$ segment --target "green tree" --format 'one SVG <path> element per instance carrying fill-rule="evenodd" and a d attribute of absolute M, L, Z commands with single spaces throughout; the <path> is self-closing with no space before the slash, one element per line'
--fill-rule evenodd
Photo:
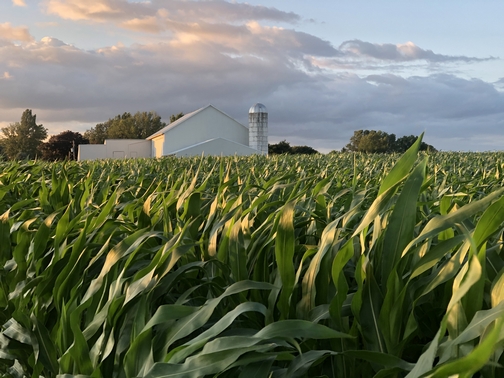
<path fill-rule="evenodd" d="M 183 114 L 185 113 L 181 112 L 177 114 L 172 114 L 170 117 L 170 123 L 172 123 L 181 118 L 185 115 Z"/>
<path fill-rule="evenodd" d="M 408 135 L 410 136 L 404 136 L 396 140 L 393 147 L 393 152 L 403 153 L 412 146 L 415 141 L 416 141 L 418 137 L 413 135 Z M 428 144 L 424 142 L 422 142 L 420 146 L 420 150 L 425 151 L 435 152 L 437 151 L 433 146 Z"/>
<path fill-rule="evenodd" d="M 0 141 L 5 155 L 10 159 L 34 159 L 37 155 L 38 147 L 47 136 L 47 129 L 40 125 L 36 125 L 36 115 L 32 113 L 32 109 L 26 109 L 23 113 L 20 122 L 16 122 L 6 127 L 2 128 L 3 137 Z"/>
<path fill-rule="evenodd" d="M 50 137 L 48 141 L 40 145 L 39 148 L 43 160 L 53 160 L 76 159 L 78 146 L 81 144 L 87 144 L 90 142 L 79 133 L 66 130 L 59 134 Z M 74 152 L 72 155 L 72 147 Z"/>
<path fill-rule="evenodd" d="M 318 151 L 309 146 L 293 146 L 292 145 L 290 154 L 308 154 L 306 155 L 317 154 L 318 152 Z"/>
<path fill-rule="evenodd" d="M 396 139 L 396 136 L 382 131 L 368 130 L 357 130 L 351 138 L 349 143 L 342 150 L 343 152 L 348 151 L 374 153 L 393 153 L 391 152 L 403 153 L 412 146 L 418 137 L 413 135 L 405 136 Z M 422 142 L 420 146 L 420 150 L 434 152 L 438 151 L 431 145 Z"/>
<path fill-rule="evenodd" d="M 318 151 L 308 146 L 290 146 L 290 143 L 284 140 L 276 144 L 268 144 L 268 153 L 271 154 L 317 154 Z"/>
<path fill-rule="evenodd" d="M 110 120 L 103 123 L 99 123 L 94 127 L 89 130 L 85 131 L 83 136 L 88 140 L 90 144 L 103 144 L 105 140 L 107 137 L 108 128 L 111 122 L 110 123 Z"/>
<path fill-rule="evenodd" d="M 346 150 L 358 152 L 379 153 L 390 152 L 392 147 L 395 142 L 395 135 L 386 133 L 382 131 L 368 130 L 357 130 L 351 138 L 349 143 L 345 148 Z"/>
<path fill-rule="evenodd" d="M 160 116 L 155 112 L 138 112 L 133 115 L 128 112 L 126 112 L 97 125 L 84 133 L 84 138 L 88 139 L 91 144 L 101 144 L 107 139 L 144 139 L 166 126 L 166 123 L 162 122 Z"/>
<path fill-rule="evenodd" d="M 268 153 L 271 154 L 287 154 L 291 152 L 291 147 L 289 143 L 284 140 L 276 144 L 268 144 Z"/>

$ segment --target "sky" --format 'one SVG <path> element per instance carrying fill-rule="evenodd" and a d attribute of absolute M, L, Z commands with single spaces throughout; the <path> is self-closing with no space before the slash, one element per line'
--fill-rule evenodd
<path fill-rule="evenodd" d="M 398 1 L 276 0 L 265 1 L 183 0 L 0 0 L 0 128 L 20 120 L 23 110 L 31 108 L 51 136 L 66 130 L 82 133 L 97 124 L 124 112 L 156 111 L 167 123 L 171 114 L 186 113 L 211 104 L 246 125 L 248 121 L 248 109 L 258 101 L 268 107 L 270 144 L 285 140 L 292 145 L 308 145 L 324 153 L 344 147 L 357 129 L 380 130 L 400 136 L 425 133 L 424 141 L 443 151 L 473 151 L 504 150 L 504 2 L 493 0 Z"/>

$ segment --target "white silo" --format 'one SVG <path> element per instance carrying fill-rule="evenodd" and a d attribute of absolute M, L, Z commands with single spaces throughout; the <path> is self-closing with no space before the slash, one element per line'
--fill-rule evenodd
<path fill-rule="evenodd" d="M 266 108 L 262 103 L 257 103 L 249 109 L 249 147 L 256 149 L 258 153 L 268 155 L 268 113 Z"/>

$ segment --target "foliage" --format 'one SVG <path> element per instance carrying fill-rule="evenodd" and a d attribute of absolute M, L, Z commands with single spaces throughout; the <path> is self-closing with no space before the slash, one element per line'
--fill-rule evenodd
<path fill-rule="evenodd" d="M 367 130 L 357 130 L 351 138 L 350 143 L 345 146 L 344 151 L 349 151 L 371 153 L 391 153 L 395 152 L 399 153 L 403 153 L 412 146 L 418 137 L 413 135 L 400 137 L 396 140 L 395 134 L 389 134 L 383 131 Z M 420 151 L 425 151 L 436 152 L 437 150 L 432 146 L 422 142 L 420 146 Z"/>
<path fill-rule="evenodd" d="M 408 135 L 410 136 L 405 136 L 398 138 L 395 142 L 393 146 L 393 152 L 403 153 L 404 152 L 413 145 L 413 144 L 417 138 L 417 137 L 413 135 Z M 424 142 L 422 142 L 420 146 L 420 150 L 422 151 L 437 152 L 437 150 L 433 146 L 428 144 Z"/>
<path fill-rule="evenodd" d="M 133 115 L 131 113 L 127 112 L 110 119 L 106 122 L 97 124 L 97 125 L 84 133 L 84 138 L 88 140 L 92 144 L 102 144 L 107 139 L 145 139 L 166 126 L 166 123 L 162 122 L 160 116 L 155 112 L 138 112 Z"/>
<path fill-rule="evenodd" d="M 21 117 L 21 121 L 13 123 L 6 127 L 2 128 L 3 136 L 0 142 L 4 154 L 10 159 L 34 159 L 37 155 L 37 150 L 40 144 L 47 136 L 47 129 L 40 125 L 36 125 L 36 115 L 32 114 L 32 110 L 26 108 Z"/>
<path fill-rule="evenodd" d="M 302 154 L 310 155 L 319 153 L 311 147 L 307 146 L 290 146 L 290 144 L 284 140 L 276 144 L 268 144 L 268 153 L 273 155 L 278 154 L 289 154 L 293 155 Z"/>
<path fill-rule="evenodd" d="M 0 310 L 0 373 L 13 377 L 241 377 L 469 377 L 478 372 L 483 377 L 503 377 L 504 356 L 504 281 L 503 238 L 504 224 L 503 153 L 417 155 L 419 142 L 403 155 L 336 154 L 322 155 L 140 159 L 81 162 L 0 162 Z"/>
<path fill-rule="evenodd" d="M 172 123 L 181 118 L 185 115 L 183 114 L 185 113 L 181 112 L 177 114 L 172 114 L 170 117 L 170 123 Z"/>
<path fill-rule="evenodd" d="M 41 153 L 41 158 L 45 160 L 63 160 L 68 159 L 77 160 L 77 149 L 80 144 L 87 144 L 90 142 L 79 133 L 66 130 L 56 135 L 50 137 L 48 141 L 39 145 L 39 150 Z M 73 147 L 74 154 L 72 154 L 72 149 Z"/>

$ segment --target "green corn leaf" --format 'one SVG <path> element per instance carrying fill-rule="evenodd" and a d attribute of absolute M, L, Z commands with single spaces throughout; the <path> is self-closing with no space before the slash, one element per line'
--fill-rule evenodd
<path fill-rule="evenodd" d="M 284 207 L 280 213 L 280 219 L 278 223 L 277 234 L 275 240 L 275 256 L 277 265 L 281 280 L 282 288 L 278 304 L 282 319 L 286 319 L 289 317 L 291 297 L 295 282 L 293 258 L 294 258 L 295 243 L 294 226 L 294 202 L 289 202 Z"/>
<path fill-rule="evenodd" d="M 176 364 L 160 363 L 156 363 L 152 368 L 145 376 L 145 378 L 196 378 L 220 372 L 224 370 L 236 361 L 240 356 L 253 351 L 266 351 L 274 347 L 267 345 L 256 345 L 256 346 L 245 348 L 236 348 L 215 353 L 199 355 L 187 359 L 185 363 L 180 365 Z"/>
<path fill-rule="evenodd" d="M 292 337 L 299 338 L 322 339 L 345 338 L 353 338 L 350 335 L 333 330 L 325 326 L 302 320 L 293 320 L 282 320 L 268 325 L 255 334 L 254 337 L 266 339 L 271 339 L 279 337 L 285 338 Z"/>
<path fill-rule="evenodd" d="M 380 366 L 386 369 L 398 368 L 404 371 L 411 371 L 416 364 L 409 363 L 393 355 L 373 351 L 363 350 L 348 350 L 341 353 L 345 355 L 357 359 L 361 359 L 372 363 Z"/>
<path fill-rule="evenodd" d="M 221 300 L 231 295 L 239 293 L 246 290 L 250 290 L 254 289 L 259 290 L 270 290 L 274 287 L 269 284 L 250 281 L 241 281 L 229 286 L 222 295 L 206 302 L 201 308 L 190 315 L 187 316 L 178 320 L 172 330 L 168 332 L 163 343 L 164 346 L 162 350 L 167 351 L 174 342 L 188 335 L 205 324 L 208 320 Z"/>
<path fill-rule="evenodd" d="M 240 374 L 238 378 L 269 378 L 270 374 L 271 368 L 275 359 L 271 357 L 270 358 L 266 358 L 262 361 L 257 362 L 248 364 L 243 367 Z"/>
<path fill-rule="evenodd" d="M 302 283 L 302 300 L 298 303 L 297 308 L 298 317 L 303 318 L 308 318 L 309 313 L 315 306 L 315 299 L 317 291 L 316 279 L 323 259 L 326 254 L 333 246 L 337 238 L 339 231 L 338 226 L 341 218 L 338 218 L 325 227 L 323 232 L 319 248 L 312 260 L 304 276 Z"/>
<path fill-rule="evenodd" d="M 58 370 L 57 356 L 56 349 L 52 341 L 48 331 L 44 325 L 40 323 L 38 319 L 32 314 L 31 319 L 33 323 L 33 333 L 37 342 L 37 350 L 34 349 L 35 356 L 37 361 L 40 361 L 45 368 L 47 374 L 56 374 Z"/>
<path fill-rule="evenodd" d="M 491 295 L 491 301 L 492 307 L 496 307 L 500 304 L 504 302 L 504 269 L 502 269 L 496 277 L 492 286 Z"/>
<path fill-rule="evenodd" d="M 252 302 L 247 302 L 239 305 L 233 310 L 229 312 L 210 328 L 207 330 L 183 345 L 184 348 L 180 351 L 172 355 L 165 360 L 170 363 L 179 363 L 181 362 L 195 351 L 201 348 L 201 342 L 206 343 L 209 339 L 218 335 L 230 326 L 238 316 L 246 312 L 254 311 L 265 315 L 267 310 L 265 306 L 261 304 Z M 234 343 L 230 345 L 237 345 Z"/>
<path fill-rule="evenodd" d="M 497 346 L 504 323 L 504 319 L 500 318 L 495 324 L 493 328 L 486 336 L 482 342 L 468 355 L 435 368 L 432 372 L 427 373 L 426 377 L 431 378 L 449 377 L 458 375 L 460 377 L 466 378 L 472 377 L 474 373 L 478 371 L 487 363 Z"/>
<path fill-rule="evenodd" d="M 487 208 L 479 220 L 473 233 L 473 238 L 476 245 L 477 250 L 479 250 L 483 243 L 487 241 L 490 236 L 500 230 L 500 227 L 504 221 L 504 196 L 494 203 Z"/>
<path fill-rule="evenodd" d="M 300 377 L 304 375 L 313 364 L 328 356 L 336 354 L 336 353 L 326 350 L 319 350 L 315 351 L 309 351 L 298 356 L 293 360 L 290 363 L 284 374 L 279 376 L 286 378 L 295 377 Z"/>
<path fill-rule="evenodd" d="M 443 216 L 438 216 L 430 220 L 419 235 L 409 243 L 403 251 L 403 256 L 409 251 L 412 246 L 425 240 L 448 228 L 452 227 L 457 223 L 461 222 L 477 213 L 485 210 L 490 204 L 504 193 L 504 187 L 498 190 L 481 199 L 465 205 L 456 211 Z"/>
<path fill-rule="evenodd" d="M 382 194 L 402 180 L 411 170 L 417 158 L 417 156 L 422 140 L 424 133 L 422 133 L 417 139 L 413 145 L 404 153 L 384 179 L 382 180 L 380 188 L 378 192 L 378 197 Z"/>
<path fill-rule="evenodd" d="M 331 302 L 329 310 L 332 318 L 335 320 L 341 330 L 343 330 L 342 312 L 342 308 L 345 301 L 346 300 L 349 287 L 343 271 L 344 267 L 353 256 L 354 252 L 353 239 L 349 239 L 337 253 L 333 261 L 332 268 L 332 279 L 337 291 L 335 296 Z"/>
<path fill-rule="evenodd" d="M 415 223 L 416 225 L 417 202 L 421 187 L 425 177 L 425 172 L 427 161 L 426 157 L 416 167 L 405 182 L 404 187 L 398 198 L 386 228 L 381 259 L 381 286 L 385 287 L 390 273 L 395 267 L 401 256 L 402 251 L 413 238 Z"/>
<path fill-rule="evenodd" d="M 240 220 L 236 220 L 234 224 L 231 228 L 229 236 L 228 253 L 227 253 L 229 265 L 234 279 L 236 281 L 246 280 L 248 277 L 247 267 L 246 263 L 247 259 L 246 249 L 243 236 L 242 228 Z"/>

